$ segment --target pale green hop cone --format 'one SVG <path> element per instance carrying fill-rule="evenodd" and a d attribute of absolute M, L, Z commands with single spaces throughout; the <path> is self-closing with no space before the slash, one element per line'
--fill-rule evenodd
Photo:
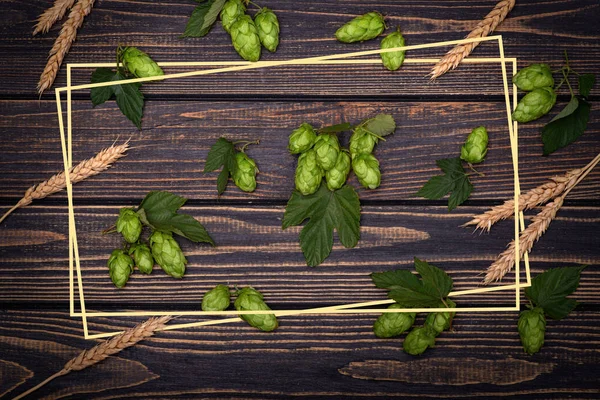
<path fill-rule="evenodd" d="M 280 26 L 276 14 L 271 9 L 264 7 L 255 16 L 254 21 L 257 28 L 259 37 L 262 44 L 268 51 L 275 52 L 279 43 Z"/>
<path fill-rule="evenodd" d="M 317 155 L 313 148 L 300 155 L 295 174 L 295 187 L 302 195 L 309 195 L 315 193 L 320 185 L 325 172 L 323 170 L 317 162 Z"/>
<path fill-rule="evenodd" d="M 371 12 L 357 17 L 348 22 L 338 29 L 335 34 L 337 40 L 347 43 L 359 42 L 376 38 L 378 36 L 385 30 L 385 24 L 383 16 L 377 12 Z"/>
<path fill-rule="evenodd" d="M 149 238 L 150 245 L 152 250 L 152 254 L 157 264 L 169 275 L 175 278 L 182 278 L 185 272 L 187 261 L 178 244 L 171 234 L 158 231 L 155 231 Z"/>
<path fill-rule="evenodd" d="M 228 286 L 224 285 L 218 285 L 206 293 L 203 297 L 201 307 L 203 311 L 224 311 L 229 307 L 230 303 L 230 291 Z"/>
<path fill-rule="evenodd" d="M 472 164 L 482 163 L 488 151 L 488 132 L 483 125 L 472 130 L 465 142 L 461 148 L 461 159 Z"/>
<path fill-rule="evenodd" d="M 378 142 L 378 138 L 362 128 L 357 128 L 353 133 L 350 138 L 349 145 L 349 149 L 353 160 L 357 155 L 364 154 L 369 154 L 373 152 L 375 146 Z"/>
<path fill-rule="evenodd" d="M 403 343 L 403 348 L 406 353 L 413 355 L 419 355 L 423 353 L 427 348 L 434 347 L 435 343 L 436 332 L 430 327 L 426 325 L 426 326 L 414 328 L 406 337 Z"/>
<path fill-rule="evenodd" d="M 430 327 L 436 332 L 436 336 L 445 330 L 450 329 L 455 312 L 435 312 L 433 313 L 429 313 L 425 321 L 425 325 Z M 451 300 L 447 298 L 446 302 L 450 308 L 455 308 L 456 304 Z M 447 306 L 442 303 L 437 307 L 442 308 Z"/>
<path fill-rule="evenodd" d="M 328 189 L 332 191 L 335 190 L 340 189 L 345 183 L 351 167 L 351 161 L 350 157 L 346 151 L 339 151 L 338 158 L 333 168 L 325 172 L 325 176 Z"/>
<path fill-rule="evenodd" d="M 299 128 L 295 129 L 292 133 L 289 138 L 288 149 L 291 154 L 296 154 L 305 152 L 313 147 L 316 141 L 317 137 L 316 133 L 314 129 L 310 124 L 306 123 L 302 123 Z"/>
<path fill-rule="evenodd" d="M 256 311 L 271 310 L 265 302 L 264 302 L 262 294 L 251 287 L 246 287 L 238 291 L 236 299 L 234 303 L 236 310 L 241 311 Z M 261 314 L 259 315 L 245 314 L 240 316 L 240 318 L 247 322 L 252 326 L 263 331 L 268 332 L 275 330 L 278 326 L 277 318 L 272 314 Z"/>
<path fill-rule="evenodd" d="M 538 88 L 547 87 L 554 87 L 554 81 L 550 67 L 546 64 L 533 64 L 519 71 L 513 78 L 513 83 L 520 89 L 524 91 L 531 91 Z"/>
<path fill-rule="evenodd" d="M 398 336 L 412 327 L 416 317 L 416 313 L 384 313 L 378 317 L 373 326 L 373 330 L 376 336 L 380 338 L 388 338 Z M 388 309 L 398 309 L 403 308 L 400 304 L 394 303 L 389 306 Z"/>
<path fill-rule="evenodd" d="M 243 4 L 242 0 L 228 0 L 224 5 L 220 13 L 221 22 L 223 27 L 226 32 L 230 33 L 231 26 L 237 18 L 245 14 L 246 10 L 246 6 Z"/>
<path fill-rule="evenodd" d="M 134 265 L 134 260 L 121 249 L 117 249 L 112 252 L 107 263 L 107 266 L 109 270 L 109 274 L 112 281 L 117 288 L 121 288 L 124 287 L 133 271 Z"/>
<path fill-rule="evenodd" d="M 513 120 L 523 123 L 529 122 L 537 119 L 543 116 L 549 112 L 555 104 L 557 96 L 553 89 L 548 87 L 535 89 L 524 96 L 518 104 L 516 109 L 512 115 Z"/>
<path fill-rule="evenodd" d="M 122 60 L 123 64 L 128 71 L 136 77 L 141 78 L 164 75 L 163 70 L 144 52 L 134 47 L 126 47 L 122 53 Z"/>
<path fill-rule="evenodd" d="M 379 161 L 371 154 L 361 154 L 356 156 L 352 162 L 352 168 L 360 183 L 367 189 L 375 189 L 380 185 L 381 175 L 379 168 Z"/>
<path fill-rule="evenodd" d="M 322 168 L 326 171 L 334 167 L 336 163 L 340 149 L 339 142 L 337 136 L 328 134 L 323 134 L 318 136 L 313 149 L 315 150 L 317 157 L 317 161 Z"/>
<path fill-rule="evenodd" d="M 116 223 L 116 229 L 123 237 L 128 243 L 133 243 L 137 242 L 142 231 L 142 224 L 137 213 L 131 209 L 127 208 L 122 208 L 119 213 L 119 216 Z"/>
<path fill-rule="evenodd" d="M 380 53 L 384 66 L 391 71 L 395 71 L 399 69 L 402 65 L 404 61 L 405 57 L 405 51 L 393 51 L 395 52 Z M 388 49 L 392 48 L 401 47 L 405 45 L 405 41 L 401 33 L 399 27 L 397 31 L 390 34 L 385 37 L 381 42 L 381 49 Z"/>
<path fill-rule="evenodd" d="M 230 28 L 230 33 L 233 45 L 235 49 L 242 58 L 248 61 L 254 62 L 260 60 L 261 50 L 261 44 L 257 29 L 251 17 L 247 15 L 242 15 L 236 19 Z"/>
<path fill-rule="evenodd" d="M 129 255 L 134 259 L 135 265 L 140 271 L 145 274 L 151 274 L 153 269 L 154 264 L 154 260 L 150 248 L 145 244 L 136 244 L 131 247 L 129 251 Z"/>
<path fill-rule="evenodd" d="M 242 190 L 246 192 L 253 192 L 256 187 L 256 175 L 258 171 L 255 161 L 246 154 L 242 152 L 237 152 L 235 156 L 235 160 L 237 165 L 237 168 L 233 176 L 234 183 Z"/>
<path fill-rule="evenodd" d="M 518 329 L 520 336 L 521 342 L 526 353 L 531 354 L 537 353 L 541 348 L 543 346 L 546 326 L 546 321 L 543 309 L 539 307 L 533 308 L 535 309 L 523 311 L 520 316 L 518 323 Z"/>

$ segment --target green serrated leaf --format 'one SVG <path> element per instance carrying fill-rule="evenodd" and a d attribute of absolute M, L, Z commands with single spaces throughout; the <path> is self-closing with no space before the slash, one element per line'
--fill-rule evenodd
<path fill-rule="evenodd" d="M 203 225 L 190 215 L 184 214 L 175 214 L 170 220 L 171 231 L 194 242 L 201 242 L 208 243 L 214 246 L 215 244 Z"/>
<path fill-rule="evenodd" d="M 162 210 L 167 210 L 173 212 L 175 212 L 184 205 L 187 200 L 182 197 L 166 191 L 155 191 L 148 193 L 138 208 L 144 209 L 146 213 L 153 213 Z"/>
<path fill-rule="evenodd" d="M 219 174 L 217 180 L 217 184 L 218 194 L 221 195 L 225 190 L 227 186 L 229 179 L 230 173 L 228 168 L 226 167 L 225 166 Z"/>
<path fill-rule="evenodd" d="M 436 165 L 445 172 L 445 175 L 434 176 L 417 192 L 417 196 L 435 200 L 441 198 L 450 193 L 448 200 L 448 207 L 449 212 L 467 200 L 471 193 L 473 188 L 468 176 L 465 172 L 459 157 L 436 160 Z"/>
<path fill-rule="evenodd" d="M 564 147 L 577 140 L 585 131 L 589 119 L 590 109 L 590 104 L 582 98 L 574 97 L 561 114 L 564 112 L 565 116 L 559 119 L 554 119 L 542 128 L 542 141 L 544 145 L 544 156 L 548 155 L 559 149 Z M 573 110 L 571 110 L 576 101 L 577 107 Z"/>
<path fill-rule="evenodd" d="M 455 180 L 455 184 L 453 189 L 448 199 L 448 210 L 451 211 L 468 199 L 473 189 L 473 186 L 470 181 L 467 175 L 463 175 Z"/>
<path fill-rule="evenodd" d="M 440 302 L 440 298 L 434 293 L 430 293 L 424 286 L 418 291 L 411 291 L 404 289 L 400 290 L 396 289 L 389 291 L 388 297 L 392 299 L 398 303 L 408 307 L 418 308 L 419 307 L 437 307 Z"/>
<path fill-rule="evenodd" d="M 415 257 L 414 260 L 415 268 L 420 275 L 424 286 L 428 286 L 433 291 L 438 294 L 438 300 L 447 297 L 453 286 L 453 280 L 441 269 Z"/>
<path fill-rule="evenodd" d="M 92 88 L 90 93 L 92 102 L 94 106 L 99 105 L 109 100 L 114 94 L 114 86 L 105 86 L 101 87 Z M 97 68 L 92 74 L 91 79 L 91 83 L 100 83 L 112 81 L 118 78 L 116 73 L 112 70 L 108 68 Z"/>
<path fill-rule="evenodd" d="M 579 91 L 580 95 L 586 98 L 589 97 L 591 90 L 593 87 L 595 83 L 595 75 L 593 74 L 581 74 L 578 79 L 579 89 Z"/>
<path fill-rule="evenodd" d="M 575 96 L 571 98 L 570 102 L 566 105 L 564 109 L 559 112 L 550 122 L 552 122 L 570 115 L 575 111 L 576 111 L 579 105 L 579 101 L 577 97 L 575 97 Z"/>
<path fill-rule="evenodd" d="M 216 142 L 211 148 L 207 156 L 207 157 L 204 169 L 204 173 L 215 171 L 225 164 L 229 165 L 229 161 L 235 154 L 235 148 L 233 143 L 224 138 L 219 138 Z"/>
<path fill-rule="evenodd" d="M 439 199 L 443 197 L 453 190 L 455 185 L 454 181 L 450 175 L 438 175 L 431 178 L 425 184 L 417 193 L 417 196 L 422 197 L 433 200 Z"/>
<path fill-rule="evenodd" d="M 391 134 L 395 132 L 396 126 L 395 121 L 391 115 L 387 114 L 379 114 L 371 119 L 365 121 L 364 126 L 365 129 L 377 135 L 377 136 L 384 137 Z"/>
<path fill-rule="evenodd" d="M 115 94 L 116 102 L 122 113 L 140 129 L 141 129 L 141 122 L 143 114 L 144 97 L 140 90 L 141 84 L 139 83 L 127 83 L 129 84 L 124 84 L 112 86 Z M 120 73 L 117 74 L 115 81 L 126 80 L 128 78 Z"/>
<path fill-rule="evenodd" d="M 416 287 L 422 284 L 417 276 L 409 271 L 405 270 L 391 270 L 386 272 L 376 273 L 372 273 L 370 276 L 376 287 L 390 290 L 395 289 L 400 289 L 406 287 Z"/>
<path fill-rule="evenodd" d="M 338 124 L 321 128 L 317 130 L 318 133 L 327 134 L 334 133 L 338 133 L 351 130 L 352 129 L 352 125 L 348 123 L 340 123 L 342 124 Z"/>
<path fill-rule="evenodd" d="M 551 318 L 556 320 L 560 320 L 564 318 L 580 304 L 573 299 L 566 298 L 562 301 L 547 304 L 547 308 L 544 309 L 545 314 Z"/>
<path fill-rule="evenodd" d="M 464 174 L 464 169 L 460 157 L 456 157 L 454 158 L 448 158 L 437 160 L 436 159 L 436 163 L 441 170 L 448 175 L 455 176 L 459 175 Z"/>
<path fill-rule="evenodd" d="M 576 305 L 573 300 L 565 298 L 576 290 L 579 284 L 580 274 L 584 267 L 565 267 L 550 269 L 532 279 L 531 286 L 525 289 L 526 296 L 537 306 L 542 307 L 549 316 L 555 319 L 560 319 L 567 315 Z"/>
<path fill-rule="evenodd" d="M 189 19 L 182 37 L 203 37 L 209 32 L 217 18 L 226 1 L 227 0 L 209 0 L 202 3 L 195 8 Z"/>

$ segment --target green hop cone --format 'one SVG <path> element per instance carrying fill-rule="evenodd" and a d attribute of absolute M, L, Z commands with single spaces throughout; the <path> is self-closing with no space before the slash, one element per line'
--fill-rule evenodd
<path fill-rule="evenodd" d="M 404 62 L 405 56 L 405 51 L 395 51 L 393 52 L 381 53 L 380 55 L 382 59 L 384 65 L 388 70 L 393 71 L 398 70 Z M 401 47 L 405 45 L 405 41 L 401 33 L 399 27 L 398 30 L 386 36 L 381 42 L 381 49 L 388 49 L 397 47 Z"/>
<path fill-rule="evenodd" d="M 385 30 L 385 24 L 383 16 L 377 12 L 370 12 L 368 13 L 357 17 L 348 22 L 338 29 L 335 34 L 336 38 L 341 42 L 348 43 L 359 42 L 376 38 L 378 36 Z"/>
<path fill-rule="evenodd" d="M 371 154 L 361 154 L 356 156 L 352 162 L 352 168 L 360 183 L 367 189 L 375 189 L 380 185 L 381 175 L 379 168 L 379 161 Z"/>
<path fill-rule="evenodd" d="M 486 128 L 481 126 L 472 130 L 461 149 L 461 156 L 460 158 L 472 164 L 482 163 L 487 153 L 488 135 Z"/>
<path fill-rule="evenodd" d="M 325 176 L 327 184 L 328 189 L 332 191 L 341 188 L 345 183 L 349 172 L 351 167 L 351 161 L 350 157 L 346 151 L 340 151 L 336 162 L 333 168 L 325 172 Z"/>
<path fill-rule="evenodd" d="M 144 52 L 134 47 L 126 47 L 122 52 L 122 62 L 126 69 L 137 78 L 143 78 L 164 75 L 163 70 Z"/>
<path fill-rule="evenodd" d="M 353 159 L 358 155 L 363 154 L 368 154 L 372 153 L 374 148 L 378 141 L 378 138 L 362 128 L 359 128 L 355 130 L 350 138 L 349 145 L 349 149 Z"/>
<path fill-rule="evenodd" d="M 230 33 L 231 25 L 235 22 L 237 18 L 245 14 L 246 10 L 246 6 L 243 4 L 242 0 L 228 0 L 224 5 L 220 13 L 221 22 L 223 27 L 226 32 Z"/>
<path fill-rule="evenodd" d="M 271 310 L 265 302 L 264 302 L 262 294 L 251 287 L 246 287 L 238 291 L 237 298 L 234 303 L 236 310 L 241 311 L 254 311 Z M 263 331 L 268 332 L 275 330 L 278 326 L 277 318 L 272 314 L 262 314 L 258 315 L 244 314 L 239 317 L 250 324 L 250 325 Z"/>
<path fill-rule="evenodd" d="M 142 231 L 142 224 L 137 213 L 131 209 L 127 208 L 122 208 L 119 213 L 119 216 L 116 223 L 116 228 L 117 232 L 121 233 L 124 239 L 129 243 L 133 243 L 137 242 L 139 238 Z"/>
<path fill-rule="evenodd" d="M 521 313 L 518 323 L 518 329 L 523 347 L 526 353 L 531 354 L 537 353 L 541 348 L 543 346 L 546 326 L 546 321 L 543 309 L 539 307 L 537 307 L 531 310 L 527 310 Z"/>
<path fill-rule="evenodd" d="M 258 169 L 257 169 L 255 161 L 246 154 L 242 152 L 237 152 L 235 155 L 235 159 L 237 166 L 235 173 L 233 176 L 234 183 L 242 190 L 246 192 L 251 192 L 255 190 L 256 186 L 256 176 Z"/>
<path fill-rule="evenodd" d="M 425 325 L 430 327 L 436 332 L 436 336 L 445 330 L 450 329 L 453 318 L 454 318 L 455 312 L 436 312 L 432 313 L 429 313 L 425 321 Z M 456 304 L 451 300 L 447 298 L 446 302 L 450 308 L 455 308 Z M 439 305 L 439 309 L 447 306 L 443 303 Z"/>
<path fill-rule="evenodd" d="M 313 147 L 317 139 L 317 136 L 313 128 L 310 124 L 306 123 L 302 123 L 299 128 L 295 129 L 292 133 L 289 138 L 288 150 L 289 150 L 291 154 L 296 154 L 305 152 Z"/>
<path fill-rule="evenodd" d="M 258 30 L 260 41 L 267 50 L 271 52 L 275 52 L 279 43 L 279 37 L 280 29 L 278 20 L 276 14 L 271 9 L 264 7 L 255 15 L 254 22 Z"/>
<path fill-rule="evenodd" d="M 538 88 L 549 87 L 554 87 L 554 81 L 550 67 L 546 64 L 533 64 L 519 71 L 513 78 L 513 83 L 520 89 L 524 91 L 531 91 Z"/>
<path fill-rule="evenodd" d="M 304 195 L 309 195 L 316 192 L 321 183 L 324 173 L 317 161 L 317 153 L 312 149 L 300 155 L 295 174 L 295 186 L 298 191 Z"/>
<path fill-rule="evenodd" d="M 261 44 L 257 28 L 250 16 L 246 15 L 242 15 L 236 19 L 230 28 L 230 33 L 233 45 L 235 49 L 242 58 L 248 61 L 254 62 L 260 60 L 261 48 Z"/>
<path fill-rule="evenodd" d="M 317 161 L 322 168 L 326 171 L 332 169 L 335 165 L 337 161 L 340 150 L 339 142 L 337 136 L 328 134 L 323 134 L 318 136 L 316 141 L 314 145 L 314 149 L 316 153 L 317 157 Z"/>
<path fill-rule="evenodd" d="M 150 248 L 145 244 L 138 244 L 132 246 L 129 251 L 129 255 L 133 257 L 135 264 L 140 271 L 145 274 L 151 274 L 153 269 L 154 264 L 154 260 Z"/>
<path fill-rule="evenodd" d="M 413 355 L 419 355 L 429 348 L 435 345 L 436 332 L 429 326 L 425 325 L 426 326 L 414 328 L 406 337 L 403 343 L 403 348 L 406 353 Z"/>
<path fill-rule="evenodd" d="M 206 293 L 203 297 L 201 307 L 203 311 L 224 311 L 229 307 L 230 303 L 230 291 L 228 286 L 224 285 L 217 285 L 216 287 Z"/>
<path fill-rule="evenodd" d="M 416 317 L 416 313 L 384 313 L 378 317 L 373 326 L 373 330 L 376 336 L 380 338 L 388 338 L 397 336 L 403 333 L 412 327 Z M 390 309 L 398 309 L 403 308 L 400 304 L 394 303 L 387 308 Z"/>
<path fill-rule="evenodd" d="M 516 109 L 512 115 L 513 120 L 524 123 L 532 121 L 537 119 L 548 113 L 552 108 L 556 101 L 556 94 L 552 88 L 548 87 L 535 89 L 524 96 L 518 104 Z"/>
<path fill-rule="evenodd" d="M 110 277 L 112 281 L 117 288 L 121 288 L 124 287 L 133 271 L 134 265 L 134 260 L 121 249 L 117 249 L 112 252 L 107 263 L 108 268 Z"/>
<path fill-rule="evenodd" d="M 185 272 L 187 261 L 178 244 L 171 234 L 158 231 L 155 231 L 149 238 L 150 245 L 152 250 L 152 254 L 155 260 L 167 274 L 175 278 L 182 278 Z"/>

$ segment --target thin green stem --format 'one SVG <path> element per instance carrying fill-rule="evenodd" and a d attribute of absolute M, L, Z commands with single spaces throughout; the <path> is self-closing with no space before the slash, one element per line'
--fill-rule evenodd
<path fill-rule="evenodd" d="M 262 7 L 255 3 L 249 0 L 246 0 L 247 5 L 250 4 L 258 8 L 258 9 L 262 9 Z"/>
<path fill-rule="evenodd" d="M 471 163 L 468 163 L 468 167 L 475 173 L 479 176 L 481 177 L 485 177 L 485 174 L 482 173 L 476 170 Z"/>
<path fill-rule="evenodd" d="M 563 70 L 564 81 L 566 82 L 570 92 L 572 98 L 573 96 L 574 98 L 574 93 L 569 81 L 568 78 L 569 71 L 566 71 L 566 72 Z"/>
<path fill-rule="evenodd" d="M 260 144 L 260 140 L 258 138 L 257 140 L 251 141 L 241 141 L 233 142 L 234 145 L 241 144 L 243 144 L 243 146 L 238 150 L 242 152 L 242 153 L 246 151 L 244 150 L 250 145 L 256 145 Z"/>

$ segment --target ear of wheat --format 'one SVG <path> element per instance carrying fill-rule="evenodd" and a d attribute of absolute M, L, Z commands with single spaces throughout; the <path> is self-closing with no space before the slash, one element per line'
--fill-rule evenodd
<path fill-rule="evenodd" d="M 476 38 L 485 37 L 492 33 L 501 22 L 506 18 L 507 14 L 511 11 L 515 4 L 515 0 L 501 0 L 495 7 L 484 19 L 477 24 L 476 28 L 467 35 L 467 38 Z M 432 81 L 450 70 L 456 68 L 464 58 L 468 56 L 480 42 L 473 42 L 471 43 L 461 44 L 456 46 L 445 55 L 432 69 L 430 73 Z"/>
<path fill-rule="evenodd" d="M 58 37 L 49 53 L 49 58 L 46 66 L 41 76 L 37 88 L 40 95 L 52 85 L 65 56 L 76 38 L 78 28 L 81 27 L 85 17 L 90 13 L 95 0 L 78 0 L 71 10 L 68 19 L 63 25 Z"/>
<path fill-rule="evenodd" d="M 66 11 L 72 7 L 76 0 L 55 0 L 53 6 L 49 8 L 43 13 L 39 17 L 34 29 L 33 34 L 34 36 L 39 33 L 44 33 L 48 32 L 51 27 L 59 20 L 65 15 Z"/>
<path fill-rule="evenodd" d="M 57 377 L 65 375 L 73 371 L 77 371 L 82 370 L 100 362 L 108 357 L 136 344 L 141 341 L 154 335 L 154 333 L 161 330 L 173 318 L 170 316 L 164 316 L 160 317 L 154 317 L 127 330 L 97 345 L 90 349 L 82 351 L 79 355 L 67 362 L 62 369 L 39 384 L 18 396 L 14 400 L 21 399 L 35 391 Z"/>
<path fill-rule="evenodd" d="M 98 174 L 108 169 L 115 161 L 124 156 L 129 147 L 129 143 L 126 142 L 120 145 L 110 147 L 102 150 L 94 157 L 83 161 L 69 170 L 69 177 L 72 184 L 82 181 L 90 177 Z M 0 219 L 0 223 L 15 210 L 30 204 L 35 200 L 44 198 L 65 188 L 66 186 L 66 177 L 64 171 L 53 176 L 49 179 L 31 187 L 26 191 L 22 199 L 13 207 L 4 214 Z"/>

